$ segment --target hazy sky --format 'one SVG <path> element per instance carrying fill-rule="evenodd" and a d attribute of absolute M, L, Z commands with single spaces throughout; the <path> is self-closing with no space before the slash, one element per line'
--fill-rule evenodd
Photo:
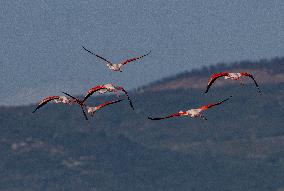
<path fill-rule="evenodd" d="M 67 0 L 0 0 L 0 70 L 1 78 L 0 105 L 37 103 L 43 97 L 51 95 L 58 95 L 63 90 L 75 94 L 83 94 L 89 87 L 104 83 L 112 83 L 124 86 L 129 89 L 190 69 L 220 62 L 228 62 L 244 60 L 257 60 L 263 58 L 271 58 L 277 56 L 284 56 L 284 0 L 277 0 L 205 0 L 190 0 L 186 1 L 168 0 L 145 1 Z M 114 62 L 130 57 L 141 55 L 152 49 L 151 54 L 141 60 L 123 67 L 124 73 L 115 73 L 108 70 L 102 61 L 82 50 L 81 44 Z"/>

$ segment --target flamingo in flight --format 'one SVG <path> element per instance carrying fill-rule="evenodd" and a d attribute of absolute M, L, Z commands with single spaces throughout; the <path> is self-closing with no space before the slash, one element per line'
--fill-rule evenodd
<path fill-rule="evenodd" d="M 186 111 L 179 111 L 178 113 L 172 114 L 168 116 L 164 117 L 160 117 L 156 118 L 148 117 L 148 119 L 153 120 L 160 120 L 174 117 L 187 116 L 193 118 L 199 117 L 205 120 L 207 120 L 207 119 L 203 114 L 202 116 L 202 112 L 210 108 L 221 104 L 230 99 L 228 98 L 226 99 L 221 101 L 213 104 L 209 104 L 195 109 L 190 109 Z M 231 95 L 230 97 L 232 97 Z"/>
<path fill-rule="evenodd" d="M 41 101 L 40 102 L 38 105 L 32 113 L 34 113 L 39 109 L 48 103 L 52 101 L 54 103 L 62 103 L 66 104 L 71 105 L 75 103 L 77 103 L 81 106 L 83 114 L 84 114 L 86 120 L 88 120 L 88 119 L 83 107 L 85 106 L 79 99 L 75 97 L 68 94 L 69 93 L 62 92 L 66 95 L 72 98 L 73 99 L 69 99 L 65 96 L 50 96 L 45 98 Z"/>
<path fill-rule="evenodd" d="M 40 102 L 33 112 L 31 113 L 34 113 L 39 109 L 48 103 L 52 101 L 54 103 L 62 103 L 71 105 L 73 101 L 74 100 L 69 99 L 65 96 L 50 96 L 48 97 L 47 97 L 40 101 Z"/>
<path fill-rule="evenodd" d="M 121 101 L 123 101 L 123 99 L 121 99 L 113 101 L 106 102 L 100 105 L 94 107 L 86 106 L 84 103 L 85 100 L 82 101 L 75 97 L 65 92 L 61 92 L 64 93 L 66 95 L 71 97 L 72 99 L 73 97 L 74 102 L 78 103 L 81 107 L 84 115 L 87 121 L 88 119 L 84 110 L 84 107 L 88 108 L 87 109 L 87 113 L 90 113 L 92 117 L 93 115 L 94 117 L 94 113 L 98 110 L 108 105 L 109 105 L 120 102 Z"/>
<path fill-rule="evenodd" d="M 97 106 L 93 107 L 87 106 L 87 110 L 88 114 L 89 114 L 93 117 L 96 111 L 103 108 L 104 107 L 112 104 L 117 103 L 121 101 L 123 101 L 123 99 L 120 99 L 118 100 L 106 102 Z"/>
<path fill-rule="evenodd" d="M 104 58 L 103 57 L 96 54 L 87 49 L 83 46 L 82 46 L 84 50 L 97 57 L 103 60 L 107 63 L 107 66 L 110 70 L 122 72 L 121 67 L 122 69 L 122 66 L 131 62 L 142 58 L 150 54 L 152 52 L 150 51 L 146 54 L 145 54 L 139 57 L 132 58 L 122 61 L 118 63 L 113 63 Z"/>
<path fill-rule="evenodd" d="M 240 80 L 240 78 L 244 76 L 249 77 L 253 80 L 255 84 L 258 89 L 258 92 L 261 93 L 261 92 L 258 85 L 253 76 L 254 75 L 244 72 L 236 73 L 222 72 L 221 73 L 213 74 L 210 79 L 208 83 L 207 88 L 205 92 L 206 93 L 207 93 L 212 84 L 217 80 L 215 79 L 221 78 L 219 77 L 224 77 L 225 79 Z M 242 83 L 241 81 L 241 85 L 245 85 Z"/>
<path fill-rule="evenodd" d="M 92 88 L 87 91 L 87 93 L 84 98 L 83 101 L 84 102 L 93 94 L 96 92 L 101 93 L 99 94 L 103 94 L 107 92 L 113 92 L 119 97 L 118 91 L 122 91 L 126 95 L 130 105 L 133 110 L 134 110 L 134 108 L 131 100 L 130 97 L 129 97 L 127 92 L 123 87 L 119 86 L 115 86 L 112 84 L 105 84 L 103 85 L 99 85 Z"/>

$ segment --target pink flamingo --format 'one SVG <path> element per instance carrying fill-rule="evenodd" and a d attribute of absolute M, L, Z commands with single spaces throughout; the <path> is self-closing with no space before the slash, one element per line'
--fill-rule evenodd
<path fill-rule="evenodd" d="M 99 94 L 103 94 L 107 92 L 113 92 L 119 97 L 118 91 L 122 91 L 126 95 L 130 105 L 133 110 L 134 110 L 134 108 L 131 100 L 130 97 L 129 97 L 127 92 L 123 87 L 119 86 L 115 86 L 111 84 L 106 84 L 104 85 L 99 85 L 92 88 L 87 91 L 87 93 L 84 98 L 83 101 L 84 102 L 93 94 L 96 92 L 101 93 Z"/>
<path fill-rule="evenodd" d="M 62 92 L 66 95 L 71 97 L 73 99 L 69 99 L 65 96 L 51 96 L 47 97 L 40 101 L 40 102 L 33 112 L 31 113 L 34 113 L 39 109 L 48 103 L 52 101 L 54 103 L 62 103 L 66 104 L 71 105 L 75 103 L 78 103 L 81 107 L 84 115 L 87 121 L 88 119 L 85 112 L 83 106 L 84 108 L 84 105 L 79 99 L 64 92 Z"/>
<path fill-rule="evenodd" d="M 71 100 L 64 96 L 51 96 L 47 97 L 40 101 L 40 103 L 38 105 L 32 113 L 34 113 L 43 106 L 47 104 L 47 103 L 52 101 L 54 103 L 62 103 L 71 105 L 72 104 L 72 100 Z"/>
<path fill-rule="evenodd" d="M 240 80 L 240 78 L 244 76 L 249 77 L 253 80 L 255 84 L 258 89 L 258 92 L 261 93 L 261 92 L 258 85 L 253 76 L 253 75 L 250 74 L 245 72 L 236 73 L 220 72 L 222 73 L 213 74 L 210 79 L 208 83 L 207 88 L 205 92 L 206 93 L 207 93 L 212 84 L 217 80 L 215 79 L 221 78 L 219 77 L 224 77 L 225 79 Z M 241 84 L 242 85 L 243 85 L 242 81 Z"/>
<path fill-rule="evenodd" d="M 129 59 L 123 61 L 118 63 L 113 63 L 104 58 L 103 57 L 96 54 L 87 49 L 83 46 L 82 46 L 84 50 L 97 57 L 103 60 L 107 63 L 107 66 L 110 70 L 122 72 L 121 68 L 128 63 L 129 63 L 142 58 L 150 54 L 152 52 L 150 51 L 146 54 L 142 55 L 142 56 Z"/>
<path fill-rule="evenodd" d="M 207 120 L 203 114 L 202 116 L 202 112 L 212 107 L 219 105 L 228 100 L 230 99 L 228 98 L 224 100 L 217 103 L 205 105 L 195 109 L 190 109 L 186 111 L 180 111 L 177 113 L 169 115 L 170 116 L 156 118 L 148 117 L 148 119 L 153 120 L 160 120 L 174 117 L 187 116 L 193 118 L 199 117 L 205 120 Z M 231 95 L 230 97 L 232 97 Z"/>

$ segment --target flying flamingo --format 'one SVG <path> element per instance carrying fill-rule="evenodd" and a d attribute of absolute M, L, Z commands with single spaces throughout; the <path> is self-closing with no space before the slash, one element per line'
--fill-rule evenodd
<path fill-rule="evenodd" d="M 122 69 L 122 66 L 130 62 L 143 58 L 143 57 L 148 55 L 152 52 L 150 50 L 147 54 L 141 55 L 143 56 L 128 59 L 123 61 L 119 63 L 113 63 L 102 57 L 94 53 L 87 49 L 83 46 L 82 46 L 84 50 L 90 53 L 103 60 L 107 63 L 107 66 L 110 70 L 122 72 L 121 67 Z"/>
<path fill-rule="evenodd" d="M 228 100 L 230 99 L 228 98 L 224 100 L 217 103 L 205 105 L 195 109 L 190 109 L 186 111 L 180 111 L 177 113 L 164 117 L 154 118 L 148 117 L 148 119 L 155 120 L 160 120 L 174 117 L 187 116 L 193 118 L 199 117 L 205 120 L 207 120 L 207 118 L 205 118 L 205 116 L 201 114 L 204 111 L 212 107 L 219 105 Z M 231 95 L 230 97 L 232 97 Z"/>
<path fill-rule="evenodd" d="M 134 110 L 134 108 L 131 100 L 130 97 L 129 97 L 127 92 L 123 87 L 119 86 L 115 86 L 112 84 L 106 84 L 104 85 L 99 85 L 92 88 L 87 91 L 87 93 L 84 98 L 83 101 L 84 102 L 93 94 L 96 92 L 100 93 L 101 94 L 108 92 L 113 92 L 119 97 L 118 91 L 123 91 L 125 95 L 126 95 L 130 105 L 133 110 Z"/>
<path fill-rule="evenodd" d="M 93 107 L 91 107 L 87 106 L 87 112 L 93 117 L 95 112 L 100 109 L 108 105 L 109 105 L 120 102 L 121 101 L 123 101 L 123 99 L 120 99 L 118 100 L 106 102 L 100 105 Z"/>
<path fill-rule="evenodd" d="M 31 113 L 34 113 L 43 106 L 47 104 L 47 103 L 52 101 L 54 103 L 62 103 L 71 105 L 73 101 L 73 100 L 66 98 L 68 97 L 62 96 L 50 96 L 48 97 L 47 97 L 40 101 L 40 102 L 33 112 Z"/>
<path fill-rule="evenodd" d="M 258 92 L 261 93 L 261 92 L 258 85 L 253 76 L 254 75 L 244 72 L 236 73 L 220 72 L 222 73 L 213 74 L 210 79 L 208 83 L 207 88 L 205 92 L 206 93 L 207 93 L 212 84 L 216 81 L 215 80 L 221 77 L 224 77 L 225 79 L 240 80 L 241 77 L 244 76 L 249 77 L 253 80 L 255 84 L 258 89 Z M 241 84 L 242 85 L 243 85 L 242 81 Z"/>

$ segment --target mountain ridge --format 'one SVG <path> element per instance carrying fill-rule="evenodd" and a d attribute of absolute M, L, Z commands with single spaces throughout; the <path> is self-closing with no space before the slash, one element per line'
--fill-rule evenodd
<path fill-rule="evenodd" d="M 0 107 L 0 125 L 1 129 L 0 140 L 0 190 L 26 190 L 30 191 L 39 190 L 100 190 L 104 191 L 113 190 L 147 190 L 151 191 L 164 190 L 174 191 L 181 190 L 189 190 L 206 191 L 217 190 L 256 191 L 277 190 L 284 187 L 284 131 L 283 127 L 284 89 L 284 81 L 272 81 L 268 83 L 259 83 L 262 94 L 258 93 L 254 85 L 250 83 L 245 86 L 228 82 L 228 86 L 215 86 L 205 95 L 201 89 L 187 88 L 172 89 L 167 88 L 155 91 L 130 91 L 129 95 L 134 103 L 135 111 L 130 108 L 127 100 L 101 110 L 86 122 L 79 107 L 68 106 L 61 104 L 48 104 L 32 115 L 35 105 L 11 107 Z M 208 120 L 181 117 L 158 121 L 147 120 L 147 116 L 164 116 L 185 109 L 194 108 L 226 98 L 233 95 L 228 102 L 208 110 L 205 114 Z M 107 100 L 116 99 L 115 95 L 90 97 L 88 104 L 102 103 Z M 273 70 L 273 74 L 284 74 L 282 60 L 277 67 L 269 66 L 264 67 Z M 207 77 L 210 72 L 202 74 Z"/>

